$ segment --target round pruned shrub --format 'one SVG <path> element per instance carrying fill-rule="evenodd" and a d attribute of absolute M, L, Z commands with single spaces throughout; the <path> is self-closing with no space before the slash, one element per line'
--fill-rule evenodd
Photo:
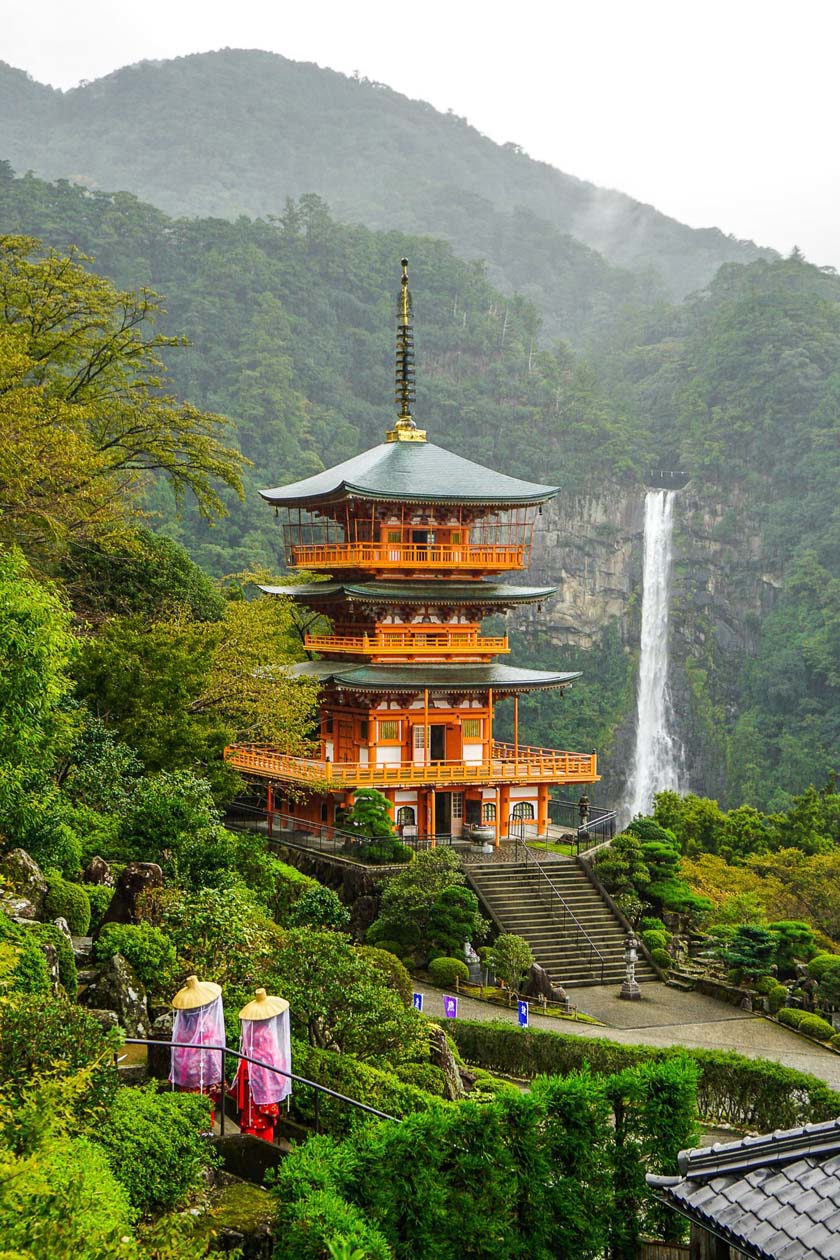
<path fill-rule="evenodd" d="M 125 1188 L 133 1207 L 142 1213 L 159 1212 L 173 1208 L 202 1184 L 204 1171 L 214 1163 L 213 1151 L 201 1131 L 207 1128 L 209 1117 L 208 1099 L 199 1095 L 183 1093 L 158 1093 L 153 1085 L 146 1088 L 124 1087 L 118 1090 L 106 1119 L 93 1135 L 105 1150 L 115 1176 Z"/>
<path fill-rule="evenodd" d="M 834 1035 L 835 1030 L 829 1022 L 814 1014 L 808 1014 L 806 1018 L 801 1021 L 797 1031 L 821 1041 L 829 1041 Z"/>
<path fill-rule="evenodd" d="M 771 1014 L 776 1014 L 783 1008 L 788 995 L 788 989 L 783 985 L 777 984 L 767 992 L 768 1009 Z"/>
<path fill-rule="evenodd" d="M 377 950 L 386 952 L 400 959 L 405 951 L 403 946 L 399 942 L 388 939 L 378 939 L 374 941 L 370 941 L 369 933 L 367 939 L 371 947 Z"/>
<path fill-rule="evenodd" d="M 313 888 L 307 889 L 289 909 L 286 919 L 287 924 L 294 927 L 324 928 L 341 931 L 348 927 L 350 920 L 350 912 L 332 889 L 320 884 Z"/>
<path fill-rule="evenodd" d="M 667 970 L 671 967 L 673 960 L 671 956 L 665 948 L 653 948 L 650 952 L 653 961 L 661 970 Z"/>
<path fill-rule="evenodd" d="M 784 1008 L 779 1010 L 778 1015 L 779 1022 L 795 1029 L 808 1017 L 809 1012 L 796 1008 Z"/>
<path fill-rule="evenodd" d="M 398 993 L 407 1006 L 411 1006 L 413 989 L 411 979 L 408 972 L 403 964 L 393 951 L 385 950 L 380 943 L 377 947 L 364 945 L 359 947 L 359 953 L 364 957 L 380 972 L 388 986 Z"/>
<path fill-rule="evenodd" d="M 135 925 L 110 923 L 104 926 L 95 946 L 96 959 L 104 963 L 119 953 L 131 965 L 140 981 L 150 990 L 157 991 L 169 988 L 177 962 L 175 946 L 167 935 L 160 929 L 146 922 Z"/>
<path fill-rule="evenodd" d="M 658 950 L 664 950 L 668 942 L 666 932 L 657 930 L 648 930 L 642 932 L 642 941 L 649 951 Z"/>
<path fill-rule="evenodd" d="M 453 987 L 456 981 L 464 982 L 469 979 L 469 970 L 465 962 L 453 957 L 438 957 L 429 962 L 428 969 L 434 984 L 443 987 Z"/>
<path fill-rule="evenodd" d="M 395 1068 L 395 1073 L 398 1078 L 417 1088 L 438 1097 L 446 1097 L 446 1079 L 441 1068 L 431 1063 L 413 1063 L 403 1063 Z"/>
<path fill-rule="evenodd" d="M 818 982 L 821 980 L 825 971 L 837 965 L 840 961 L 840 955 L 826 952 L 815 955 L 808 963 L 808 973 L 810 977 Z"/>
<path fill-rule="evenodd" d="M 71 934 L 82 936 L 86 934 L 90 926 L 91 914 L 91 906 L 87 891 L 83 886 L 67 880 L 59 873 L 53 870 L 47 876 L 48 889 L 44 904 L 44 911 L 47 917 L 53 920 L 61 916 L 67 921 Z"/>

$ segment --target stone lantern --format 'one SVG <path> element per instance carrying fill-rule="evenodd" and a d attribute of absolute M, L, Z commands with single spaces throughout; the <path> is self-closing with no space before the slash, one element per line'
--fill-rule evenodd
<path fill-rule="evenodd" d="M 619 997 L 626 1000 L 640 1000 L 642 996 L 640 987 L 635 977 L 635 966 L 638 959 L 638 951 L 639 943 L 632 930 L 625 940 L 625 964 L 626 968 L 625 977 L 620 990 Z"/>

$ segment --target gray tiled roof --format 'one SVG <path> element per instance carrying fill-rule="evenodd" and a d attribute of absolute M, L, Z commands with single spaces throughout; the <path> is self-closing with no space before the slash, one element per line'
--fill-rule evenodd
<path fill-rule="evenodd" d="M 348 494 L 370 499 L 409 502 L 441 502 L 467 504 L 534 504 L 544 502 L 558 493 L 557 487 L 527 482 L 485 467 L 431 443 L 395 442 L 380 444 L 334 467 L 298 482 L 260 492 L 264 499 L 274 505 L 311 506 L 344 499 Z"/>
<path fill-rule="evenodd" d="M 648 1176 L 647 1180 L 665 1202 L 692 1220 L 728 1240 L 735 1248 L 756 1260 L 840 1260 L 840 1119 L 680 1154 L 681 1177 Z"/>
<path fill-rule="evenodd" d="M 289 672 L 292 676 L 313 678 L 332 682 L 341 689 L 372 691 L 398 691 L 421 692 L 426 688 L 436 691 L 484 691 L 490 688 L 498 691 L 511 692 L 561 687 L 580 677 L 580 673 L 553 673 L 517 668 L 501 664 L 387 665 L 362 666 L 325 660 L 303 661 L 290 667 Z"/>

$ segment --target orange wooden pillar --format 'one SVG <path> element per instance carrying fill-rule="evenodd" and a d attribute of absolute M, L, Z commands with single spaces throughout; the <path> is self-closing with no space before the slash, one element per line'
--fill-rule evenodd
<path fill-rule="evenodd" d="M 537 832 L 539 837 L 547 837 L 549 819 L 548 807 L 549 797 L 549 786 L 541 783 L 538 787 Z"/>
<path fill-rule="evenodd" d="M 436 845 L 435 830 L 436 832 L 435 821 L 435 810 L 436 796 L 435 789 L 431 788 L 428 793 L 429 809 L 428 807 L 429 825 L 429 834 L 431 838 L 431 847 L 435 849 Z"/>
<path fill-rule="evenodd" d="M 498 811 L 500 830 L 500 836 L 509 836 L 510 793 L 510 784 L 501 784 L 499 790 L 499 807 Z"/>
<path fill-rule="evenodd" d="M 497 786 L 495 790 L 495 847 L 499 849 L 501 832 L 501 809 L 500 790 Z"/>

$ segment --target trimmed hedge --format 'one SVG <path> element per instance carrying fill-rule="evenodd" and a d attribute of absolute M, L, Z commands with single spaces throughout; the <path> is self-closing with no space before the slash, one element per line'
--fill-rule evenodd
<path fill-rule="evenodd" d="M 87 891 L 83 886 L 64 879 L 61 874 L 54 870 L 48 873 L 47 878 L 48 889 L 44 903 L 44 912 L 51 921 L 61 916 L 67 921 L 71 934 L 83 936 L 87 933 L 91 918 L 91 906 Z"/>
<path fill-rule="evenodd" d="M 829 1041 L 834 1035 L 835 1031 L 832 1025 L 824 1019 L 814 1014 L 809 1014 L 807 1018 L 800 1023 L 798 1031 L 821 1041 Z"/>
<path fill-rule="evenodd" d="M 673 959 L 667 950 L 663 948 L 655 948 L 650 951 L 652 961 L 661 969 L 666 971 L 673 965 Z"/>
<path fill-rule="evenodd" d="M 796 1008 L 784 1008 L 779 1011 L 778 1016 L 779 1022 L 789 1027 L 797 1029 L 809 1013 L 804 1010 Z"/>
<path fill-rule="evenodd" d="M 642 931 L 642 939 L 643 943 L 649 951 L 666 949 L 668 942 L 667 932 L 654 929 Z"/>
<path fill-rule="evenodd" d="M 469 979 L 469 970 L 465 962 L 457 958 L 443 956 L 432 959 L 428 965 L 428 970 L 434 984 L 443 987 L 449 987 L 454 986 L 456 981 L 465 982 Z"/>
<path fill-rule="evenodd" d="M 767 1060 L 747 1058 L 734 1052 L 695 1050 L 679 1047 L 657 1048 L 623 1045 L 604 1039 L 592 1039 L 540 1030 L 522 1030 L 504 1022 L 450 1021 L 447 1029 L 466 1061 L 502 1074 L 531 1079 L 542 1074 L 562 1076 L 586 1068 L 598 1075 L 607 1075 L 646 1063 L 689 1057 L 699 1065 L 698 1106 L 701 1117 L 738 1128 L 763 1132 L 831 1119 L 840 1114 L 840 1094 L 817 1078 Z"/>
<path fill-rule="evenodd" d="M 808 972 L 810 977 L 818 982 L 822 979 L 824 972 L 829 969 L 840 963 L 840 955 L 831 953 L 819 953 L 812 958 L 808 964 Z"/>
<path fill-rule="evenodd" d="M 366 1064 L 350 1056 L 312 1047 L 307 1043 L 294 1041 L 292 1049 L 292 1070 L 298 1074 L 376 1109 L 398 1118 L 449 1104 L 425 1090 L 400 1079 L 393 1073 Z M 336 1135 L 348 1134 L 359 1122 L 370 1118 L 355 1108 L 322 1095 L 319 1103 L 321 1130 Z M 314 1091 L 305 1086 L 295 1084 L 292 1096 L 292 1110 L 301 1121 L 310 1122 L 314 1116 Z M 424 1065 L 417 1065 L 421 1076 Z"/>

